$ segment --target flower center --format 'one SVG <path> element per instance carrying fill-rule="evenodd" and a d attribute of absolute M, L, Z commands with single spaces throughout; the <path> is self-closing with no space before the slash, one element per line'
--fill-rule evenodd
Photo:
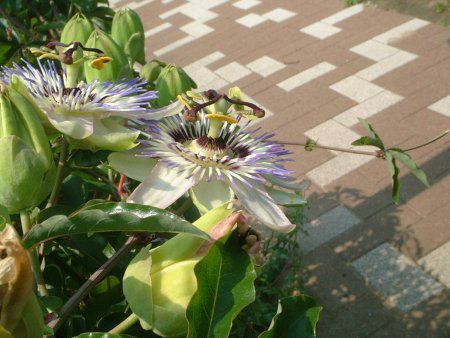
<path fill-rule="evenodd" d="M 214 159 L 214 160 L 223 158 L 225 156 L 234 157 L 234 152 L 227 148 L 226 141 L 220 138 L 213 138 L 206 136 L 202 136 L 200 137 L 188 142 L 185 146 L 191 151 L 197 155 L 210 159 Z"/>

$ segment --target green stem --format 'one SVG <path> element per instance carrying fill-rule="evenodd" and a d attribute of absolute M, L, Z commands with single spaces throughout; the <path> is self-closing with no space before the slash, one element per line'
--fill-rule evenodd
<path fill-rule="evenodd" d="M 37 251 L 36 249 L 32 249 L 29 253 L 32 267 L 38 290 L 41 296 L 48 296 L 48 291 L 47 291 L 45 283 L 41 269 Z M 31 223 L 29 215 L 27 211 L 21 211 L 20 216 L 23 234 L 24 236 L 31 228 Z"/>
<path fill-rule="evenodd" d="M 118 334 L 124 332 L 130 328 L 136 323 L 137 323 L 139 319 L 138 316 L 133 313 L 123 321 L 120 323 L 115 327 L 108 332 L 111 333 Z"/>
<path fill-rule="evenodd" d="M 380 157 L 379 153 L 375 151 L 363 151 L 344 148 L 338 147 L 328 146 L 317 144 L 312 145 L 313 148 L 317 148 L 330 150 L 349 153 L 365 155 L 377 157 Z M 275 142 L 280 144 L 287 145 L 306 146 L 310 146 L 310 144 L 295 142 L 281 141 L 275 140 Z"/>
<path fill-rule="evenodd" d="M 47 203 L 46 208 L 49 208 L 53 206 L 59 193 L 63 178 L 64 169 L 68 153 L 68 145 L 67 141 L 63 138 L 62 148 L 61 151 L 57 169 L 55 183 L 49 199 Z"/>

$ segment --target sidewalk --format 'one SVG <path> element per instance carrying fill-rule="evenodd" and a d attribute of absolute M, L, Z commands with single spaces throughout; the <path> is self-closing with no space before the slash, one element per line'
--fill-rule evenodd
<path fill-rule="evenodd" d="M 260 122 L 263 130 L 275 132 L 278 140 L 301 141 L 307 136 L 325 144 L 346 147 L 365 132 L 358 122 L 357 117 L 367 118 L 390 146 L 409 147 L 429 140 L 450 127 L 450 29 L 420 19 L 361 5 L 345 8 L 343 0 L 239 0 L 146 0 L 140 1 L 115 0 L 115 8 L 128 5 L 140 14 L 145 25 L 149 58 L 154 57 L 183 66 L 202 88 L 225 89 L 235 83 L 254 101 L 266 108 L 268 117 Z M 305 284 L 307 289 L 325 307 L 318 328 L 318 337 L 450 337 L 450 142 L 448 137 L 428 148 L 413 152 L 416 162 L 427 172 L 432 188 L 426 189 L 403 169 L 402 205 L 394 207 L 390 197 L 390 180 L 383 161 L 362 156 L 319 150 L 307 153 L 299 147 L 292 147 L 296 161 L 290 166 L 298 176 L 313 181 L 307 196 L 312 206 L 308 214 L 311 221 L 306 227 L 309 234 L 301 239 L 305 255 Z"/>

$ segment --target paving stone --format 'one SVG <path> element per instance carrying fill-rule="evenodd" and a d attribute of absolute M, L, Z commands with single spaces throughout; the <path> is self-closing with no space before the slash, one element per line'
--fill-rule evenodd
<path fill-rule="evenodd" d="M 215 30 L 202 22 L 194 21 L 181 27 L 180 28 L 180 29 L 189 35 L 195 38 L 199 38 L 210 33 L 214 31 Z"/>
<path fill-rule="evenodd" d="M 277 84 L 277 86 L 285 90 L 286 91 L 290 91 L 303 85 L 331 71 L 335 69 L 335 66 L 326 62 L 321 63 L 316 65 L 292 77 L 287 79 L 284 81 Z"/>
<path fill-rule="evenodd" d="M 396 94 L 386 90 L 384 90 L 378 94 L 349 109 L 334 117 L 334 120 L 348 127 L 354 126 L 355 124 L 359 123 L 359 118 L 366 119 L 370 117 L 403 100 L 402 96 Z"/>
<path fill-rule="evenodd" d="M 171 24 L 167 22 L 160 25 L 149 30 L 145 31 L 145 38 L 147 38 L 149 37 L 157 34 L 172 27 L 172 24 Z"/>
<path fill-rule="evenodd" d="M 264 77 L 266 77 L 273 74 L 280 70 L 281 70 L 286 67 L 284 64 L 272 58 L 267 56 L 264 56 L 260 58 L 255 60 L 250 63 L 249 63 L 245 66 L 250 69 L 254 72 Z"/>
<path fill-rule="evenodd" d="M 263 18 L 264 17 L 272 21 L 280 23 L 296 15 L 296 13 L 282 8 L 277 8 L 275 9 L 263 14 Z"/>
<path fill-rule="evenodd" d="M 353 267 L 363 276 L 365 277 L 370 285 L 379 292 L 391 303 L 402 311 L 408 311 L 418 304 L 443 290 L 443 286 L 437 282 L 423 271 L 409 259 L 398 251 L 388 243 L 384 243 L 367 254 L 361 257 L 352 263 Z"/>
<path fill-rule="evenodd" d="M 353 52 L 368 58 L 375 61 L 380 61 L 400 51 L 396 48 L 382 43 L 374 40 L 368 40 L 350 49 Z"/>
<path fill-rule="evenodd" d="M 373 38 L 375 40 L 385 44 L 389 44 L 394 43 L 399 40 L 406 37 L 414 32 L 419 29 L 429 24 L 429 22 L 427 21 L 415 18 L 407 22 L 388 31 Z"/>
<path fill-rule="evenodd" d="M 450 252 L 450 240 L 448 242 L 421 258 L 418 262 L 424 269 L 426 271 L 431 274 L 450 289 L 450 266 L 449 262 Z"/>
<path fill-rule="evenodd" d="M 325 22 L 317 22 L 313 24 L 303 28 L 300 31 L 304 33 L 312 36 L 322 40 L 340 32 L 341 32 L 341 29 L 332 25 L 324 23 Z"/>
<path fill-rule="evenodd" d="M 337 122 L 333 120 L 329 120 L 304 133 L 309 138 L 321 144 L 328 145 L 332 145 L 338 147 L 343 147 L 348 148 L 351 144 L 354 141 L 360 137 L 357 133 Z M 331 150 L 331 152 L 337 155 L 341 153 L 336 151 Z"/>
<path fill-rule="evenodd" d="M 407 52 L 403 51 L 399 51 L 391 56 L 387 57 L 372 66 L 365 69 L 355 74 L 357 76 L 368 81 L 372 81 L 400 67 L 401 67 L 417 58 L 417 55 Z"/>
<path fill-rule="evenodd" d="M 224 79 L 229 82 L 232 83 L 246 76 L 250 75 L 251 71 L 237 62 L 234 61 L 214 71 L 217 74 Z"/>
<path fill-rule="evenodd" d="M 317 184 L 323 187 L 327 185 L 358 168 L 364 164 L 372 160 L 369 156 L 363 155 L 345 153 L 337 156 L 312 170 L 307 173 L 306 176 Z"/>
<path fill-rule="evenodd" d="M 442 99 L 434 103 L 428 107 L 429 109 L 437 112 L 445 116 L 450 117 L 450 94 Z"/>
<path fill-rule="evenodd" d="M 266 21 L 268 19 L 264 17 L 254 13 L 251 13 L 236 20 L 236 22 L 246 27 L 251 28 L 260 24 Z"/>
<path fill-rule="evenodd" d="M 340 22 L 345 20 L 357 14 L 362 12 L 364 8 L 364 7 L 363 3 L 358 5 L 352 6 L 326 18 L 321 21 L 327 24 L 333 25 Z"/>
<path fill-rule="evenodd" d="M 307 236 L 301 236 L 300 240 L 300 245 L 305 254 L 309 252 L 357 224 L 361 221 L 359 219 L 343 206 L 338 206 L 304 226 L 305 231 L 307 232 Z"/>
<path fill-rule="evenodd" d="M 258 0 L 241 0 L 234 3 L 233 2 L 233 6 L 241 9 L 246 10 L 254 7 L 262 3 Z"/>
<path fill-rule="evenodd" d="M 333 84 L 330 88 L 343 95 L 350 98 L 355 101 L 360 103 L 371 97 L 375 96 L 384 90 L 384 89 L 378 86 L 360 78 L 355 76 L 350 76 L 345 79 L 337 83 Z"/>

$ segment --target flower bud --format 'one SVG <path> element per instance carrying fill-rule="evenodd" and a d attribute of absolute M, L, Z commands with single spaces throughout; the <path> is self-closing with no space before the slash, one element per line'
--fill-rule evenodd
<path fill-rule="evenodd" d="M 136 61 L 142 64 L 145 64 L 145 38 L 143 25 L 138 14 L 129 8 L 123 8 L 125 9 L 118 10 L 114 16 L 111 29 L 111 36 L 118 45 L 124 49 L 125 53 L 133 62 Z"/>
<path fill-rule="evenodd" d="M 105 56 L 112 58 L 112 61 L 105 64 L 101 69 L 92 67 L 86 63 L 84 68 L 86 80 L 88 83 L 97 79 L 101 82 L 112 81 L 116 81 L 122 79 L 131 77 L 131 69 L 129 65 L 128 60 L 122 48 L 114 41 L 110 35 L 100 30 L 94 30 L 86 43 L 86 47 L 99 49 L 104 52 Z"/>
<path fill-rule="evenodd" d="M 142 68 L 140 72 L 140 77 L 144 79 L 148 84 L 154 85 L 154 83 L 160 74 L 162 70 L 166 65 L 165 63 L 157 60 L 152 60 L 152 61 L 145 64 Z"/>
<path fill-rule="evenodd" d="M 167 105 L 171 102 L 177 98 L 177 96 L 183 94 L 189 90 L 197 88 L 196 84 L 182 68 L 175 65 L 169 64 L 162 70 L 157 79 L 155 84 L 155 88 L 158 92 L 158 98 L 155 102 L 156 107 L 162 107 Z"/>
<path fill-rule="evenodd" d="M 147 330 L 152 330 L 159 335 L 165 337 L 175 337 L 182 336 L 187 330 L 186 309 L 197 288 L 197 282 L 194 270 L 195 265 L 199 262 L 206 253 L 212 242 L 206 242 L 200 238 L 185 234 L 179 234 L 153 250 L 149 247 L 142 249 L 129 265 L 124 276 L 124 294 L 132 310 L 139 318 L 142 327 Z M 223 236 L 228 234 L 241 216 L 238 212 L 233 213 L 224 205 L 213 210 L 206 214 L 194 223 L 200 229 L 209 233 L 213 242 Z"/>
<path fill-rule="evenodd" d="M 36 206 L 48 195 L 54 173 L 54 163 L 47 138 L 39 118 L 38 108 L 24 96 L 12 88 L 0 83 L 0 151 L 2 155 L 0 159 L 0 204 L 7 208 L 10 215 L 24 209 Z"/>
<path fill-rule="evenodd" d="M 64 43 L 69 44 L 75 41 L 78 41 L 85 45 L 87 41 L 92 32 L 93 32 L 94 28 L 91 22 L 82 14 L 76 13 L 65 25 L 62 32 L 60 41 Z"/>
<path fill-rule="evenodd" d="M 40 308 L 32 289 L 33 283 L 33 278 L 30 260 L 27 252 L 21 245 L 14 228 L 10 225 L 6 225 L 4 229 L 0 234 L 0 337 L 7 337 L 9 336 L 18 338 L 39 337 L 43 336 L 44 325 Z"/>

